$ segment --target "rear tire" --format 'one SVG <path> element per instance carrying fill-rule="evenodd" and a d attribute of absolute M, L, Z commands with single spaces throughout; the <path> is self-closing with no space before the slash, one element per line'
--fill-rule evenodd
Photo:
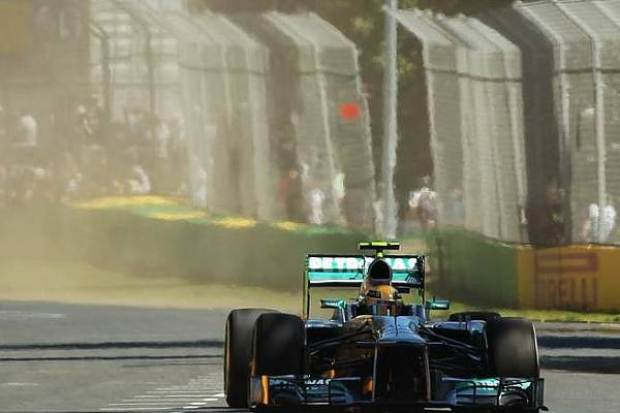
<path fill-rule="evenodd" d="M 226 324 L 225 352 L 224 361 L 224 386 L 227 404 L 231 407 L 236 408 L 248 408 L 248 402 L 247 397 L 250 374 L 250 363 L 252 355 L 252 343 L 253 331 L 256 320 L 263 314 L 270 313 L 274 310 L 256 309 L 241 309 L 231 311 L 228 316 Z"/>
<path fill-rule="evenodd" d="M 286 375 L 303 375 L 304 367 L 305 325 L 300 317 L 293 315 L 277 313 L 261 315 L 256 322 L 254 332 L 253 352 L 254 370 L 255 375 L 267 375 L 271 376 Z"/>
<path fill-rule="evenodd" d="M 489 365 L 492 375 L 498 377 L 521 378 L 539 378 L 540 372 L 539 359 L 535 328 L 531 321 L 520 318 L 493 318 L 486 323 Z"/>

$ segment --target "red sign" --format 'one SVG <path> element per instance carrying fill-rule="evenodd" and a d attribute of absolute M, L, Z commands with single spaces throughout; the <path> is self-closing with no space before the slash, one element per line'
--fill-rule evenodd
<path fill-rule="evenodd" d="M 361 110 L 359 106 L 356 102 L 348 102 L 340 105 L 340 116 L 342 120 L 349 120 L 347 121 L 355 120 L 359 118 L 361 114 Z"/>

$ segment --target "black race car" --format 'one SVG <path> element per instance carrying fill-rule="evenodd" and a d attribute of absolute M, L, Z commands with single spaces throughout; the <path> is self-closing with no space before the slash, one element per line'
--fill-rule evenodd
<path fill-rule="evenodd" d="M 448 302 L 435 300 L 427 301 L 425 295 L 425 257 L 412 255 L 388 255 L 383 251 L 399 249 L 396 243 L 375 242 L 360 244 L 361 249 L 375 251 L 369 255 L 308 255 L 306 259 L 304 306 L 303 317 L 269 310 L 243 309 L 232 311 L 227 319 L 224 376 L 226 399 L 231 407 L 261 409 L 283 408 L 310 409 L 441 411 L 509 411 L 526 412 L 543 410 L 543 380 L 540 375 L 536 334 L 533 324 L 526 319 L 501 317 L 498 313 L 474 312 L 452 314 L 447 321 L 430 321 L 430 310 L 449 308 Z M 316 287 L 356 287 L 360 293 L 357 299 L 321 299 L 321 307 L 333 310 L 331 317 L 311 319 L 311 289 Z M 402 297 L 411 292 L 418 293 L 417 304 L 406 304 Z"/>

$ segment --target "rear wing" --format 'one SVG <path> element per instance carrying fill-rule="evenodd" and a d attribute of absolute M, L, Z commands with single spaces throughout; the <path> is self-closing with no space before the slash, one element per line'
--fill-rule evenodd
<path fill-rule="evenodd" d="M 351 287 L 360 288 L 365 278 L 369 266 L 378 256 L 354 255 L 337 255 L 311 254 L 306 256 L 304 276 L 304 293 L 303 312 L 308 319 L 310 315 L 311 299 L 310 290 L 314 287 Z M 417 255 L 389 255 L 381 253 L 381 258 L 385 260 L 392 269 L 392 285 L 399 290 L 418 289 L 423 301 L 425 300 L 425 257 Z"/>
<path fill-rule="evenodd" d="M 377 257 L 361 255 L 337 255 L 311 254 L 306 256 L 304 281 L 307 289 L 314 287 L 360 287 L 364 280 L 369 265 Z M 424 265 L 424 256 L 412 255 L 386 255 L 382 257 L 392 269 L 392 283 L 394 287 L 413 288 L 423 289 L 425 276 Z"/>

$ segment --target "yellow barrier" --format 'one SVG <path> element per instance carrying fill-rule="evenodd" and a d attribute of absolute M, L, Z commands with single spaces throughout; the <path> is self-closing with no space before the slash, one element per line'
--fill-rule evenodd
<path fill-rule="evenodd" d="M 614 311 L 620 311 L 620 248 L 588 245 L 573 246 L 541 249 L 521 248 L 517 254 L 518 276 L 518 305 L 523 308 L 556 309 Z"/>

